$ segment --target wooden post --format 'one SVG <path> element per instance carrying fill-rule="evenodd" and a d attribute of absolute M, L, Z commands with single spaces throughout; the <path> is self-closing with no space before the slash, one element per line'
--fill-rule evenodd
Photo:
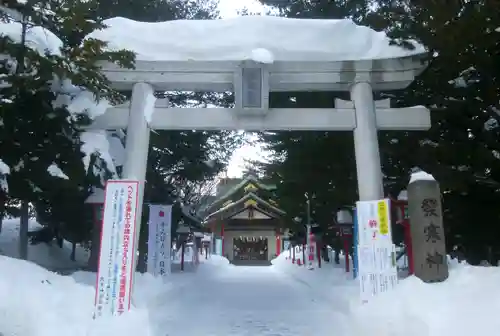
<path fill-rule="evenodd" d="M 425 282 L 441 282 L 447 279 L 449 274 L 446 251 L 444 231 L 440 188 L 438 183 L 431 175 L 421 171 L 413 174 L 408 187 L 408 200 L 411 236 L 415 275 Z"/>
<path fill-rule="evenodd" d="M 221 252 L 223 258 L 225 256 L 225 252 L 224 245 L 225 244 L 224 239 L 224 224 L 222 221 L 221 226 L 221 237 L 222 247 Z"/>
<path fill-rule="evenodd" d="M 318 239 L 318 241 L 316 243 L 316 251 L 318 263 L 318 268 L 321 268 L 322 264 L 322 257 L 321 253 L 322 251 L 323 243 L 322 239 Z"/>
<path fill-rule="evenodd" d="M 185 242 L 183 239 L 181 246 L 181 271 L 184 271 L 184 260 L 185 246 Z"/>
<path fill-rule="evenodd" d="M 29 226 L 29 203 L 26 201 L 22 201 L 21 204 L 20 228 L 19 231 L 19 258 L 23 260 L 28 260 L 28 248 L 29 240 L 28 236 Z"/>
<path fill-rule="evenodd" d="M 345 269 L 347 273 L 350 271 L 349 253 L 349 242 L 347 236 L 344 235 L 343 238 L 344 247 L 345 261 Z"/>
<path fill-rule="evenodd" d="M 305 253 L 306 249 L 304 242 L 302 245 L 302 258 L 303 256 L 302 262 L 303 260 L 303 265 L 306 265 L 307 261 L 306 263 L 306 257 Z"/>

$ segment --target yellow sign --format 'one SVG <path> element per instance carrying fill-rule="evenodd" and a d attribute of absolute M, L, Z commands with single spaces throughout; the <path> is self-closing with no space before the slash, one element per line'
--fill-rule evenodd
<path fill-rule="evenodd" d="M 245 202 L 244 205 L 246 207 L 253 206 L 257 205 L 257 202 L 254 200 L 249 200 Z"/>
<path fill-rule="evenodd" d="M 389 220 L 387 214 L 387 204 L 385 200 L 384 200 L 377 202 L 377 211 L 379 223 L 380 233 L 383 235 L 387 235 L 389 232 Z"/>
<path fill-rule="evenodd" d="M 257 190 L 258 189 L 254 184 L 250 183 L 244 188 L 245 193 L 246 192 L 252 192 Z"/>

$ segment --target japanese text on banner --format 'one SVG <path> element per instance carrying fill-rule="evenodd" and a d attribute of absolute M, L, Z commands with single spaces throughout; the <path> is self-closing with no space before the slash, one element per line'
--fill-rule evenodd
<path fill-rule="evenodd" d="M 150 211 L 149 226 L 150 230 L 154 232 L 154 236 L 151 232 L 149 237 L 148 246 L 148 272 L 156 276 L 164 277 L 171 273 L 171 223 L 172 205 L 149 205 Z"/>
<path fill-rule="evenodd" d="M 95 307 L 96 305 L 95 317 L 120 314 L 130 309 L 130 304 L 132 273 L 134 262 L 134 250 L 135 218 L 137 203 L 138 181 L 127 181 L 113 180 L 106 183 L 106 196 L 103 216 L 101 242 L 96 290 Z"/>

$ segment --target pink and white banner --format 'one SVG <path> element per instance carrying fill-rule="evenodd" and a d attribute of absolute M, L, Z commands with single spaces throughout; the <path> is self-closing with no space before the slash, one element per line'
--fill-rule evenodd
<path fill-rule="evenodd" d="M 110 180 L 106 182 L 104 211 L 101 230 L 101 239 L 95 299 L 95 311 L 94 318 L 104 315 L 108 316 L 119 315 L 130 309 L 135 250 L 136 210 L 138 205 L 138 181 Z"/>
<path fill-rule="evenodd" d="M 172 209 L 172 205 L 150 205 L 149 208 L 150 212 L 148 226 L 149 230 L 148 241 L 148 249 L 147 272 L 152 274 L 154 276 L 159 276 L 165 278 L 171 273 L 171 229 Z"/>

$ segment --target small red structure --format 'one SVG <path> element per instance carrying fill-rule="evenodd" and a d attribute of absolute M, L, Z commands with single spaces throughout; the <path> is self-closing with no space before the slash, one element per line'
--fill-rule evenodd
<path fill-rule="evenodd" d="M 403 195 L 405 191 L 402 191 L 398 199 L 390 198 L 391 202 L 391 206 L 393 219 L 395 223 L 403 226 L 404 230 L 404 242 L 406 247 L 406 251 L 408 258 L 409 274 L 414 274 L 414 261 L 412 247 L 412 243 L 410 226 L 410 222 L 408 214 L 408 202 L 405 196 Z"/>
<path fill-rule="evenodd" d="M 87 204 L 91 207 L 93 222 L 94 226 L 100 227 L 103 218 L 104 208 L 105 197 L 104 190 L 100 188 L 94 188 L 92 192 L 89 196 L 85 201 L 85 204 Z"/>
<path fill-rule="evenodd" d="M 336 219 L 338 230 L 338 234 L 341 238 L 345 257 L 345 268 L 346 272 L 350 272 L 350 264 L 349 255 L 353 241 L 353 232 L 354 224 L 351 212 L 346 209 L 338 210 Z"/>
<path fill-rule="evenodd" d="M 276 232 L 276 256 L 279 256 L 281 253 L 281 243 L 282 245 L 281 236 L 281 230 L 277 229 Z"/>
<path fill-rule="evenodd" d="M 350 247 L 352 244 L 353 235 L 353 231 L 351 227 L 344 226 L 340 226 L 340 235 L 342 240 L 345 257 L 345 270 L 346 272 L 350 272 L 350 261 L 349 259 Z"/>

